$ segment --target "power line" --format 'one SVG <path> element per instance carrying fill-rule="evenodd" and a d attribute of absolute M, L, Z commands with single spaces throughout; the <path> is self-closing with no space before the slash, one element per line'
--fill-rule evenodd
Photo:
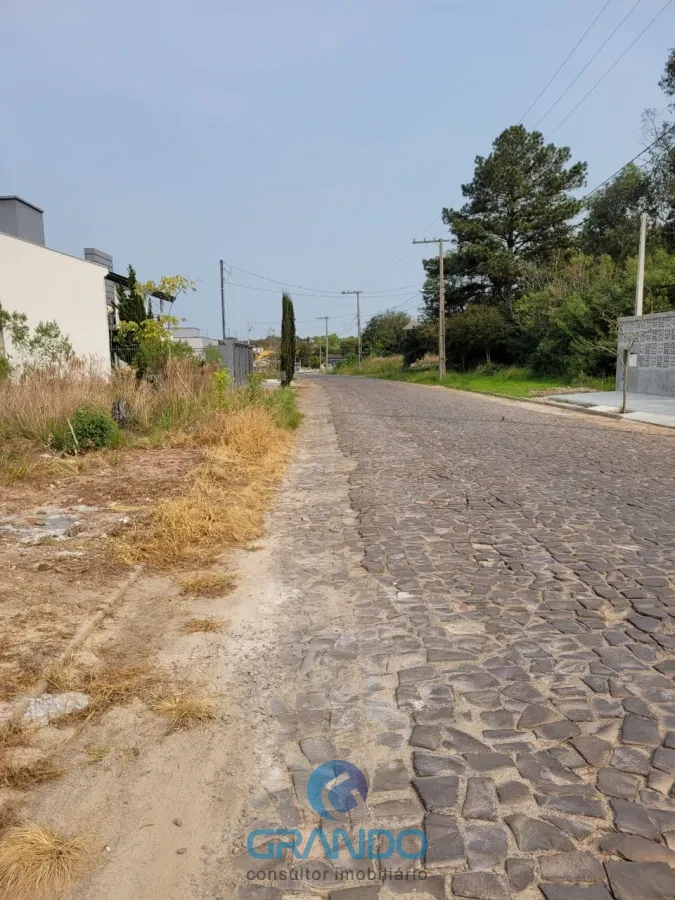
<path fill-rule="evenodd" d="M 561 64 L 532 103 L 521 117 L 519 123 L 520 125 L 544 94 L 589 33 L 610 4 L 614 0 L 606 0 L 605 4 L 596 16 Z"/>
<path fill-rule="evenodd" d="M 650 144 L 628 162 L 580 199 L 584 201 L 610 182 L 629 166 L 654 147 L 658 143 L 671 133 L 675 132 L 675 124 L 673 124 Z"/>
<path fill-rule="evenodd" d="M 558 124 L 548 136 L 549 137 L 553 135 L 572 115 L 585 101 L 595 90 L 641 38 L 674 0 L 668 0 L 638 35 L 611 66 L 605 72 L 591 88 L 587 93 Z"/>
<path fill-rule="evenodd" d="M 284 287 L 290 287 L 310 291 L 314 294 L 330 294 L 339 296 L 340 291 L 328 291 L 324 289 L 317 289 L 310 287 L 294 284 L 254 273 L 237 266 L 231 265 L 230 268 L 234 269 L 250 276 L 277 284 Z"/>
<path fill-rule="evenodd" d="M 618 24 L 603 43 L 596 51 L 591 58 L 554 102 L 537 122 L 534 127 L 538 128 L 541 123 L 566 95 L 604 48 L 642 1 L 643 0 L 637 0 L 628 12 Z"/>
<path fill-rule="evenodd" d="M 396 297 L 406 292 L 414 285 L 408 285 L 404 286 L 399 286 L 386 291 L 370 292 L 363 292 L 369 296 L 381 296 L 379 297 L 389 296 Z M 248 285 L 232 282 L 227 282 L 228 286 L 235 286 L 240 288 L 262 292 L 266 292 L 278 294 L 278 289 L 272 288 L 266 288 Z M 305 297 L 316 298 L 316 293 L 294 293 L 294 297 Z M 333 299 L 324 296 L 322 299 Z M 335 298 L 340 297 L 338 293 Z"/>

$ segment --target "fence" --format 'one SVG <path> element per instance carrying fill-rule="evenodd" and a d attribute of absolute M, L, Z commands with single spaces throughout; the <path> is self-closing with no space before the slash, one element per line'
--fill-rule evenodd
<path fill-rule="evenodd" d="M 217 349 L 220 355 L 223 367 L 227 370 L 234 383 L 239 384 L 246 383 L 249 374 L 253 373 L 253 350 L 245 343 L 229 338 L 211 345 Z M 157 369 L 161 370 L 170 356 L 166 348 L 159 349 L 156 358 L 147 350 L 140 354 L 138 346 L 130 342 L 116 342 L 111 331 L 110 340 L 110 352 L 113 366 L 130 365 L 151 373 Z M 186 353 L 192 352 L 185 342 L 179 341 L 174 346 L 176 358 L 184 358 Z M 203 362 L 203 352 L 197 351 L 194 355 L 197 362 Z"/>
<path fill-rule="evenodd" d="M 228 338 L 218 343 L 217 347 L 221 355 L 224 366 L 235 383 L 245 383 L 248 377 L 253 371 L 253 350 L 247 343 L 236 340 L 232 338 Z"/>

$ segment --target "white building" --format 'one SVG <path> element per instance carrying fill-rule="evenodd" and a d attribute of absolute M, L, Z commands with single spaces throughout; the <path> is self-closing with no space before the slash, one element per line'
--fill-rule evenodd
<path fill-rule="evenodd" d="M 215 346 L 219 346 L 219 341 L 215 339 L 202 335 L 201 330 L 195 327 L 185 327 L 181 326 L 171 330 L 173 339 L 177 341 L 182 341 L 188 344 L 193 350 L 197 356 L 203 356 L 205 347 L 210 345 Z"/>
<path fill-rule="evenodd" d="M 40 322 L 56 321 L 63 335 L 68 338 L 77 357 L 94 361 L 104 371 L 110 371 L 110 345 L 105 281 L 108 271 L 107 266 L 46 248 L 41 210 L 18 197 L 0 197 L 0 303 L 6 312 L 18 312 L 27 315 L 27 323 L 32 330 Z M 12 357 L 11 338 L 5 333 L 6 352 Z"/>

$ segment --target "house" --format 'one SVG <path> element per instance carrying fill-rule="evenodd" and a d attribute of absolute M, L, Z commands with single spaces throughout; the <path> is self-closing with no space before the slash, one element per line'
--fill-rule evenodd
<path fill-rule="evenodd" d="M 0 303 L 7 312 L 25 313 L 30 328 L 42 321 L 56 321 L 61 331 L 69 340 L 76 356 L 89 360 L 105 372 L 111 368 L 106 286 L 107 268 L 96 261 L 76 257 L 45 247 L 43 210 L 17 196 L 0 196 Z M 11 337 L 5 335 L 6 352 L 12 357 Z"/>
<path fill-rule="evenodd" d="M 101 371 L 108 372 L 116 361 L 111 352 L 111 335 L 119 320 L 117 291 L 128 287 L 127 277 L 113 271 L 113 257 L 98 248 L 84 248 L 84 259 L 47 248 L 45 242 L 43 210 L 18 196 L 0 196 L 0 303 L 6 311 L 26 314 L 29 327 L 33 328 L 41 321 L 56 321 L 63 335 L 68 338 L 76 356 L 94 362 Z M 162 313 L 175 299 L 159 291 L 146 295 L 146 310 Z M 12 357 L 11 338 L 5 335 L 5 350 Z"/>

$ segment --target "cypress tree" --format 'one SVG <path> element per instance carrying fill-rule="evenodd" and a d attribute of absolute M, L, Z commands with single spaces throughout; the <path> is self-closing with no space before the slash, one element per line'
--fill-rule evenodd
<path fill-rule="evenodd" d="M 282 313 L 281 336 L 280 364 L 282 383 L 289 386 L 294 376 L 295 369 L 296 341 L 294 312 L 292 299 L 288 293 L 284 292 L 282 296 Z"/>
<path fill-rule="evenodd" d="M 139 325 L 148 318 L 145 308 L 143 295 L 137 280 L 135 271 L 132 265 L 129 265 L 127 278 L 128 282 L 128 286 L 126 290 L 118 289 L 118 306 L 120 321 L 135 322 Z"/>

